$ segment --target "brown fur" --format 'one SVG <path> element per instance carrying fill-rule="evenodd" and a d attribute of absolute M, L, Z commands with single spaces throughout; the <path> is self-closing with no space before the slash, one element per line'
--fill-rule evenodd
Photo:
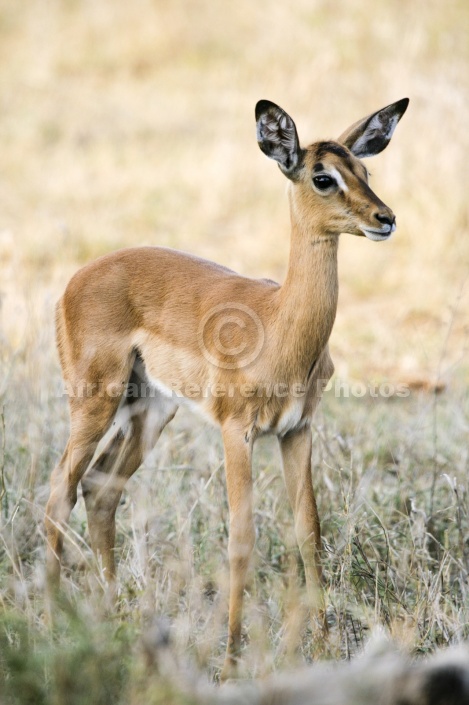
<path fill-rule="evenodd" d="M 342 231 L 362 235 L 361 226 L 378 226 L 377 215 L 394 218 L 391 212 L 373 193 L 366 183 L 366 170 L 345 146 L 326 151 L 316 144 L 305 150 L 299 171 L 290 182 L 291 253 L 284 285 L 243 277 L 222 266 L 183 253 L 161 248 L 132 248 L 109 254 L 82 268 L 71 280 L 57 308 L 57 340 L 64 378 L 75 395 L 70 397 L 71 433 L 64 455 L 52 474 L 50 499 L 47 506 L 48 582 L 51 588 L 58 586 L 64 529 L 76 500 L 78 483 L 82 481 L 93 548 L 99 555 L 109 580 L 114 580 L 115 511 L 125 482 L 136 470 L 178 408 L 181 398 L 168 396 L 167 389 L 179 389 L 221 428 L 225 452 L 225 466 L 230 512 L 230 583 L 229 640 L 224 675 L 232 673 L 240 645 L 242 599 L 253 540 L 251 460 L 253 443 L 260 434 L 273 433 L 279 437 L 288 494 L 295 516 L 295 526 L 312 601 L 317 603 L 320 578 L 320 526 L 311 477 L 311 420 L 324 386 L 334 371 L 327 345 L 336 314 L 338 293 L 337 264 L 338 236 Z M 338 169 L 349 190 L 326 197 L 313 189 L 311 177 L 320 149 L 323 167 Z M 152 399 L 142 394 L 131 402 L 124 393 L 130 378 L 155 381 L 159 391 Z M 93 459 L 97 445 L 113 424 L 116 429 L 98 458 Z M 266 394 L 263 390 L 276 384 L 289 391 L 286 395 Z M 290 393 L 294 385 L 304 385 L 300 397 Z M 216 388 L 220 393 L 204 395 L 204 390 Z"/>

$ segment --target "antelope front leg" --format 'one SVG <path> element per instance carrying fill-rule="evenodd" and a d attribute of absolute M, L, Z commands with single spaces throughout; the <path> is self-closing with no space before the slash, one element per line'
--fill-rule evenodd
<path fill-rule="evenodd" d="M 225 660 L 221 675 L 222 680 L 235 676 L 241 643 L 242 605 L 248 567 L 255 539 L 255 534 L 252 510 L 252 478 L 251 469 L 252 441 L 246 441 L 245 432 L 238 425 L 225 425 L 222 432 L 225 454 L 225 467 L 230 517 L 229 542 L 230 585 L 229 590 L 229 627 L 227 649 Z"/>
<path fill-rule="evenodd" d="M 288 494 L 295 518 L 295 531 L 298 544 L 304 564 L 307 589 L 310 602 L 314 614 L 319 617 L 322 629 L 326 629 L 324 595 L 321 587 L 322 573 L 320 558 L 321 543 L 320 524 L 315 495 L 312 482 L 311 464 L 312 435 L 310 425 L 279 439 L 283 463 L 284 476 Z"/>

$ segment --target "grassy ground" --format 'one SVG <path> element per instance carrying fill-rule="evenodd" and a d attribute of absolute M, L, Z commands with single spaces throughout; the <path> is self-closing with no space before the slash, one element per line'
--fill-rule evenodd
<path fill-rule="evenodd" d="M 384 245 L 343 236 L 340 251 L 341 297 L 331 345 L 339 383 L 410 385 L 408 397 L 357 396 L 328 392 L 315 420 L 314 469 L 325 543 L 325 568 L 331 635 L 328 645 L 314 642 L 306 625 L 301 571 L 273 439 L 258 443 L 255 466 L 257 546 L 246 602 L 246 674 L 259 675 L 318 656 L 340 658 L 354 653 L 373 624 L 382 623 L 417 653 L 468 636 L 469 505 L 468 470 L 469 215 L 467 197 L 469 11 L 465 2 L 357 2 L 345 10 L 334 3 L 298 1 L 293 7 L 265 1 L 223 7 L 211 2 L 42 2 L 15 4 L 0 0 L 0 485 L 1 505 L 0 598 L 2 606 L 0 677 L 6 702 L 171 702 L 150 674 L 141 637 L 156 614 L 169 618 L 176 656 L 192 658 L 210 678 L 218 678 L 226 629 L 227 512 L 220 437 L 191 415 L 181 413 L 165 431 L 155 453 L 129 484 L 118 514 L 119 610 L 106 616 L 100 603 L 99 568 L 92 564 L 82 499 L 74 512 L 66 549 L 65 587 L 68 598 L 54 632 L 45 624 L 42 600 L 44 549 L 42 522 L 49 474 L 66 443 L 68 420 L 53 339 L 53 305 L 76 267 L 106 251 L 133 244 L 162 244 L 196 252 L 251 275 L 283 278 L 288 250 L 288 214 L 281 174 L 257 151 L 252 108 L 261 96 L 277 101 L 295 117 L 303 140 L 335 136 L 356 118 L 408 94 L 412 103 L 388 151 L 369 163 L 374 188 L 399 216 L 397 235 Z"/>

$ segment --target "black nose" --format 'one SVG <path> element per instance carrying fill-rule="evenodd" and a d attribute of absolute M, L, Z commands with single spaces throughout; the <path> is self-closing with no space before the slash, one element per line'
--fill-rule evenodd
<path fill-rule="evenodd" d="M 374 215 L 376 218 L 381 224 L 386 225 L 392 226 L 395 222 L 395 216 L 390 217 L 390 216 L 378 213 Z"/>

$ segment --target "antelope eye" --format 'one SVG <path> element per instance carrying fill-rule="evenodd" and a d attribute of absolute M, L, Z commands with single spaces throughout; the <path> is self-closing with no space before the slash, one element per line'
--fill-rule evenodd
<path fill-rule="evenodd" d="M 337 185 L 335 180 L 331 176 L 323 174 L 313 177 L 313 183 L 317 189 L 323 191 L 327 190 L 333 186 Z"/>

